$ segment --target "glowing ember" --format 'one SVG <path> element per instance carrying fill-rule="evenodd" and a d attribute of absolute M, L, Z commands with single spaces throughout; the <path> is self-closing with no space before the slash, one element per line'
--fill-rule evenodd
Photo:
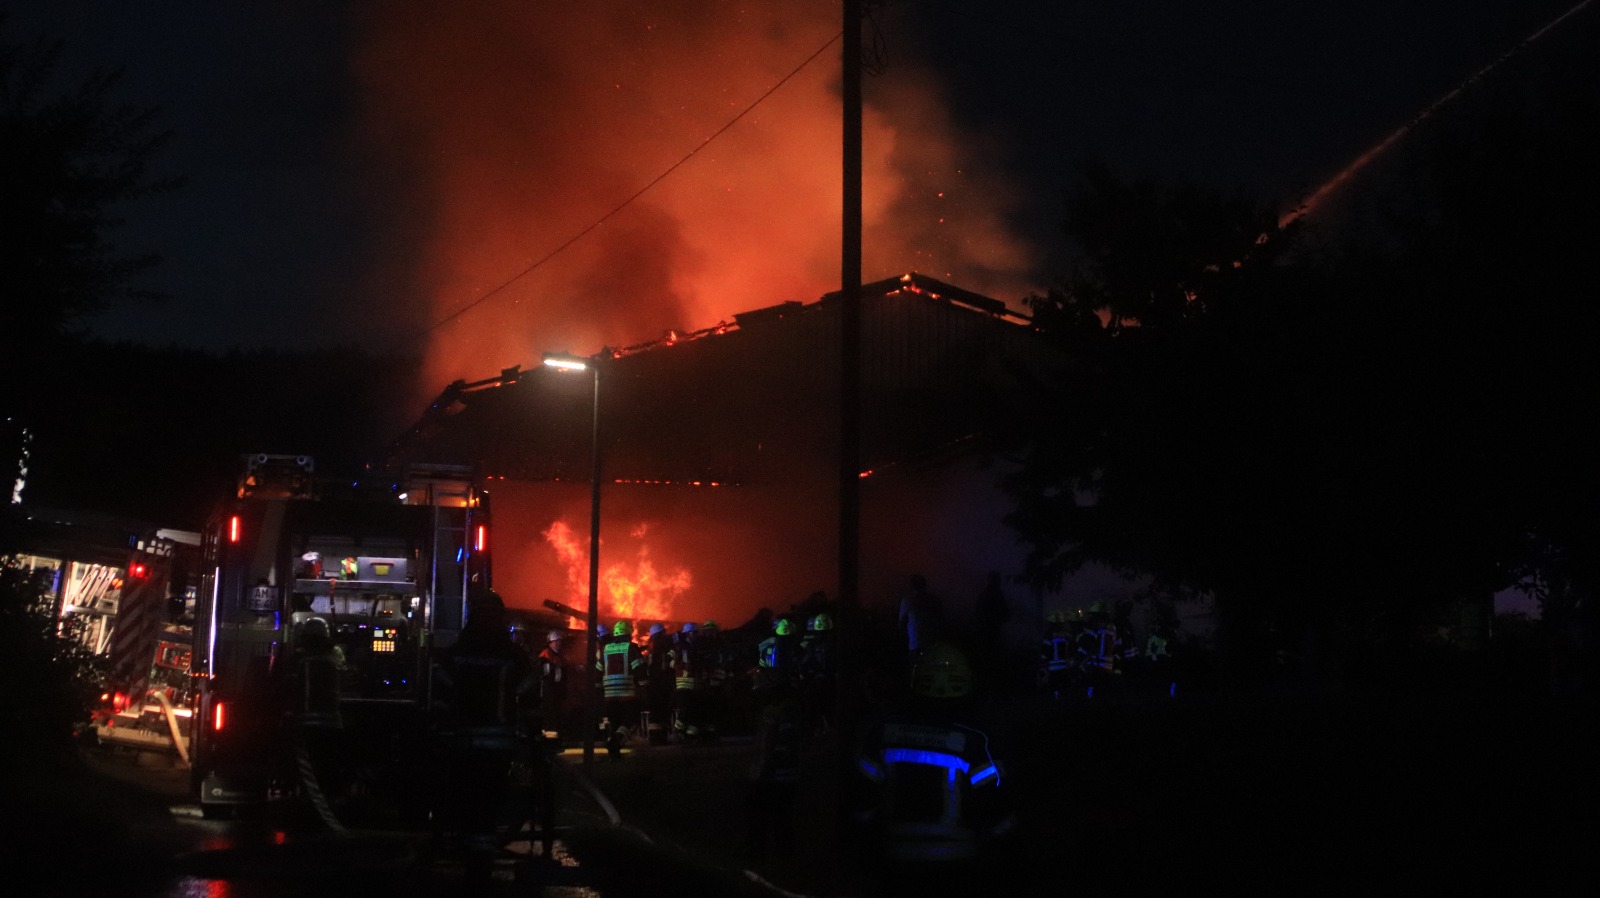
<path fill-rule="evenodd" d="M 630 561 L 604 563 L 600 578 L 600 609 L 602 617 L 638 620 L 673 620 L 672 605 L 692 586 L 692 577 L 688 569 L 660 570 L 650 556 L 650 548 L 644 541 L 649 528 L 641 523 L 630 531 L 629 537 L 639 543 Z M 556 520 L 542 535 L 554 548 L 567 574 L 568 604 L 581 608 L 586 603 L 589 563 L 588 544 L 574 534 L 572 527 L 565 520 Z"/>

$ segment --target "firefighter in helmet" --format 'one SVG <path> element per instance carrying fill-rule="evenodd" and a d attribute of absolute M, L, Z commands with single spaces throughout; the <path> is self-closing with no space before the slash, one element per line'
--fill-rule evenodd
<path fill-rule="evenodd" d="M 756 705 L 756 756 L 750 772 L 750 781 L 746 799 L 746 848 L 752 860 L 791 856 L 795 846 L 795 808 L 802 771 L 801 762 L 804 745 L 803 721 L 799 680 L 792 676 L 771 676 L 757 679 L 753 687 Z"/>
<path fill-rule="evenodd" d="M 1076 636 L 1066 611 L 1054 610 L 1047 615 L 1045 632 L 1041 645 L 1040 683 L 1046 694 L 1058 698 L 1073 679 L 1073 675 L 1079 666 L 1080 656 L 1077 650 Z"/>
<path fill-rule="evenodd" d="M 698 628 L 691 651 L 699 682 L 704 691 L 697 699 L 702 740 L 715 742 L 730 710 L 732 683 L 728 653 L 718 622 L 708 619 Z"/>
<path fill-rule="evenodd" d="M 803 642 L 799 665 L 802 710 L 804 715 L 806 731 L 812 733 L 830 730 L 833 724 L 832 712 L 836 697 L 838 650 L 832 618 L 827 612 L 819 612 L 810 619 L 808 636 Z"/>
<path fill-rule="evenodd" d="M 455 643 L 435 655 L 435 718 L 443 759 L 436 801 L 437 822 L 467 841 L 474 879 L 487 879 L 496 829 L 505 798 L 506 772 L 518 757 L 523 738 L 538 725 L 537 677 L 531 658 L 511 637 L 503 600 L 490 589 L 475 589 L 469 595 L 466 621 Z"/>
<path fill-rule="evenodd" d="M 645 712 L 647 716 L 646 733 L 650 745 L 664 745 L 667 741 L 674 688 L 674 680 L 671 656 L 673 635 L 662 622 L 650 624 L 646 643 L 643 649 L 645 660 L 646 680 L 645 685 L 646 693 Z"/>
<path fill-rule="evenodd" d="M 567 734 L 568 692 L 571 665 L 563 655 L 565 636 L 562 630 L 550 630 L 546 637 L 546 644 L 536 656 L 540 680 L 540 706 L 547 728 L 555 730 L 558 739 Z"/>
<path fill-rule="evenodd" d="M 1087 617 L 1077 638 L 1078 661 L 1087 681 L 1087 694 L 1092 697 L 1097 686 L 1109 685 L 1115 675 L 1120 674 L 1123 668 L 1123 646 L 1118 627 L 1109 614 L 1105 601 L 1095 601 L 1089 608 Z"/>
<path fill-rule="evenodd" d="M 673 638 L 668 656 L 672 679 L 672 738 L 682 742 L 693 741 L 699 738 L 702 732 L 701 705 L 703 672 L 700 668 L 700 653 L 696 638 L 697 628 L 695 622 L 684 622 Z"/>
<path fill-rule="evenodd" d="M 756 686 L 764 685 L 767 681 L 793 678 L 797 676 L 800 638 L 792 618 L 785 616 L 774 620 L 772 633 L 758 645 L 756 679 Z"/>
<path fill-rule="evenodd" d="M 639 681 L 643 674 L 644 660 L 641 648 L 633 641 L 631 621 L 624 619 L 614 622 L 610 636 L 603 643 L 597 662 L 606 713 L 601 725 L 609 756 L 614 760 L 620 760 L 623 745 L 628 736 L 627 722 L 638 718 Z"/>
<path fill-rule="evenodd" d="M 868 725 L 858 757 L 858 769 L 864 781 L 863 801 L 856 818 L 863 827 L 861 845 L 875 851 L 877 858 L 897 866 L 926 867 L 974 860 L 994 845 L 1014 827 L 1010 785 L 987 732 L 978 726 L 972 671 L 964 654 L 948 642 L 936 642 L 919 655 L 912 673 L 912 697 L 902 709 Z"/>

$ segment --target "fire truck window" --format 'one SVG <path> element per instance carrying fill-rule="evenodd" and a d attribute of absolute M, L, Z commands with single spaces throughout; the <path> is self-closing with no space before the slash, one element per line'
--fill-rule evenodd
<path fill-rule="evenodd" d="M 334 612 L 341 616 L 354 616 L 369 617 L 373 615 L 376 599 L 369 595 L 352 594 L 354 595 L 335 595 L 333 604 Z"/>

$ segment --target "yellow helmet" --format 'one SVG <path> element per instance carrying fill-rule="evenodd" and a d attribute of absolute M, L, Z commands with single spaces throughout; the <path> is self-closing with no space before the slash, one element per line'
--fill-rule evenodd
<path fill-rule="evenodd" d="M 793 630 L 793 622 L 788 618 L 779 618 L 774 625 L 774 632 L 779 636 L 788 636 L 792 634 Z"/>
<path fill-rule="evenodd" d="M 960 650 L 947 643 L 935 643 L 927 648 L 918 659 L 913 672 L 912 687 L 915 694 L 927 698 L 946 699 L 963 697 L 972 694 L 972 674 L 966 658 Z"/>
<path fill-rule="evenodd" d="M 833 627 L 831 618 L 826 612 L 816 614 L 813 620 L 813 629 L 817 632 L 823 632 L 830 631 Z"/>
<path fill-rule="evenodd" d="M 631 635 L 632 627 L 631 623 L 626 620 L 618 620 L 613 626 L 612 630 L 613 636 L 619 637 Z"/>

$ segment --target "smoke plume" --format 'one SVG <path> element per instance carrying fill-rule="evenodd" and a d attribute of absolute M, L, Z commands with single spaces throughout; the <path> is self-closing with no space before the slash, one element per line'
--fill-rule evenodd
<path fill-rule="evenodd" d="M 362 6 L 353 63 L 361 104 L 360 145 L 399 179 L 401 195 L 386 198 L 389 251 L 371 280 L 387 294 L 386 307 L 430 326 L 424 389 L 536 361 L 542 350 L 588 352 L 714 325 L 740 311 L 788 300 L 810 301 L 838 286 L 841 201 L 840 47 L 838 6 L 792 2 L 452 3 L 411 0 Z M 863 278 L 872 280 L 916 269 L 1013 302 L 1027 291 L 1032 251 L 1006 226 L 1018 193 L 992 172 L 999 165 L 977 136 L 960 134 L 943 110 L 936 76 L 897 59 L 884 75 L 866 79 Z M 713 141 L 706 141 L 823 47 L 822 53 Z M 700 151 L 615 215 L 607 216 L 698 146 Z"/>

